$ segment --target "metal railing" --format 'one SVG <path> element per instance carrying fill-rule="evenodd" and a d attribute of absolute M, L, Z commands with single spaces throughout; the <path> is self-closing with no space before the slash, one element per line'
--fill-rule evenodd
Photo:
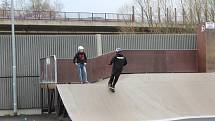
<path fill-rule="evenodd" d="M 15 10 L 15 19 L 20 20 L 53 20 L 72 21 L 93 21 L 112 22 L 129 22 L 134 21 L 133 19 L 133 15 L 131 14 L 126 14 L 108 13 L 99 13 L 81 12 L 67 12 L 49 11 L 37 11 L 19 10 Z M 0 10 L 0 19 L 9 19 L 11 18 L 10 14 L 10 10 Z"/>
<path fill-rule="evenodd" d="M 56 56 L 54 55 L 46 58 L 44 58 L 40 59 L 40 71 L 41 69 L 40 78 L 40 83 L 43 84 L 48 83 L 53 84 L 57 83 L 57 69 Z"/>

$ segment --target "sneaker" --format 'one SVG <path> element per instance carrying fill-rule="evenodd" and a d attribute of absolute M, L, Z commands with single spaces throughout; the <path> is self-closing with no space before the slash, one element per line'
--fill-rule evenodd
<path fill-rule="evenodd" d="M 81 84 L 83 84 L 85 83 L 81 81 Z"/>
<path fill-rule="evenodd" d="M 84 83 L 88 84 L 89 82 L 88 81 L 84 81 Z"/>
<path fill-rule="evenodd" d="M 111 91 L 114 92 L 115 92 L 115 88 L 114 87 L 110 87 Z"/>

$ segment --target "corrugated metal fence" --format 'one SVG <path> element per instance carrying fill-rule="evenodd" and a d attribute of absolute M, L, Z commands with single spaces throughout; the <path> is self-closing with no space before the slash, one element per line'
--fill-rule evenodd
<path fill-rule="evenodd" d="M 89 58 L 95 57 L 97 54 L 97 37 L 96 35 L 17 35 L 16 38 L 17 67 L 17 77 L 18 104 L 18 108 L 40 108 L 39 83 L 39 59 L 51 55 L 55 55 L 59 58 L 73 58 L 78 46 L 82 45 L 86 48 L 86 52 Z M 194 34 L 178 35 L 180 34 L 169 34 L 165 35 L 157 34 L 129 34 L 127 35 L 124 34 L 120 35 L 101 35 L 103 53 L 106 53 L 112 51 L 117 47 L 120 47 L 126 49 L 156 50 L 196 50 L 196 35 Z M 12 64 L 11 39 L 10 35 L 0 35 L 0 109 L 12 109 Z"/>
<path fill-rule="evenodd" d="M 195 50 L 196 48 L 196 36 L 192 34 L 171 34 L 173 35 L 165 34 L 128 34 L 124 35 L 102 35 L 103 49 L 103 53 L 106 53 L 111 51 L 118 47 L 120 47 L 125 49 L 129 49 L 148 50 Z"/>

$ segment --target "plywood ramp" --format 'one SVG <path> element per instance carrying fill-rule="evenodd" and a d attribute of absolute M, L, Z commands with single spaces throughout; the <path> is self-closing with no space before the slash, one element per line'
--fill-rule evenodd
<path fill-rule="evenodd" d="M 173 74 L 140 74 L 122 75 L 119 81 L 116 86 L 116 93 L 110 92 L 107 87 L 107 80 L 93 84 L 79 85 L 81 84 L 65 85 L 57 85 L 59 92 L 68 113 L 72 121 L 134 121 L 157 120 L 161 119 L 183 117 L 190 116 L 194 116 L 215 115 L 215 74 L 211 73 L 203 74 L 181 74 L 183 73 L 177 74 L 171 73 Z"/>

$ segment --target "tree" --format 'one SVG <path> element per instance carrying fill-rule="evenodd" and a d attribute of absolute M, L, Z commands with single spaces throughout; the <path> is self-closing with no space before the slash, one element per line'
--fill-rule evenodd
<path fill-rule="evenodd" d="M 2 0 L 0 7 L 1 6 L 0 8 L 4 10 L 9 10 L 10 9 L 10 5 L 9 0 Z"/>

